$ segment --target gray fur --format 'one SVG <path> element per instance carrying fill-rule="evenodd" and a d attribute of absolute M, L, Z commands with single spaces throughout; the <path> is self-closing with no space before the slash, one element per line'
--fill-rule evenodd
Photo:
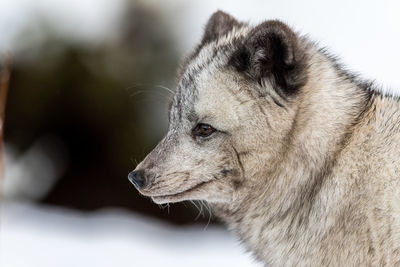
<path fill-rule="evenodd" d="M 335 61 L 306 38 L 294 33 L 283 23 L 272 21 L 254 27 L 238 22 L 224 12 L 218 12 L 210 20 L 206 39 L 184 63 L 179 75 L 180 79 L 171 107 L 168 133 L 159 144 L 135 169 L 146 172 L 146 185 L 138 191 L 158 203 L 176 202 L 186 200 L 204 200 L 210 203 L 215 213 L 236 233 L 257 258 L 269 266 L 355 266 L 400 265 L 400 105 L 398 99 L 382 95 L 369 84 L 361 82 L 340 68 Z M 218 130 L 208 137 L 193 136 L 192 129 L 199 123 L 206 123 Z M 228 21 L 229 25 L 217 25 Z"/>

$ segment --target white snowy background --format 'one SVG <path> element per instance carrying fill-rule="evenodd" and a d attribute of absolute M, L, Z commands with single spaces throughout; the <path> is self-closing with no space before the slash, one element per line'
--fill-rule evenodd
<path fill-rule="evenodd" d="M 222 227 L 201 225 L 188 227 L 175 227 L 122 210 L 110 209 L 88 214 L 60 208 L 40 205 L 17 199 L 21 189 L 29 188 L 29 181 L 41 182 L 50 187 L 59 174 L 53 164 L 60 164 L 40 152 L 40 144 L 18 160 L 13 157 L 13 148 L 7 147 L 7 171 L 0 213 L 0 267 L 61 266 L 259 266 L 237 241 L 235 237 Z M 347 67 L 360 73 L 366 78 L 375 79 L 382 89 L 397 93 L 396 88 L 400 88 L 400 78 L 398 64 L 400 60 L 400 16 L 398 16 L 400 5 L 398 1 L 360 1 L 356 0 L 316 1 L 275 0 L 265 1 L 223 1 L 143 0 L 146 4 L 161 10 L 175 30 L 173 34 L 181 41 L 180 49 L 184 54 L 198 41 L 207 18 L 217 9 L 221 9 L 242 20 L 256 23 L 266 19 L 281 19 L 302 33 L 307 33 L 310 37 L 340 56 Z M 108 38 L 116 25 L 116 20 L 124 7 L 124 0 L 0 0 L 0 51 L 13 51 L 23 44 L 15 43 L 16 37 L 35 17 L 41 16 L 52 22 L 60 34 L 85 42 L 102 42 Z M 32 199 L 45 192 L 21 192 Z"/>

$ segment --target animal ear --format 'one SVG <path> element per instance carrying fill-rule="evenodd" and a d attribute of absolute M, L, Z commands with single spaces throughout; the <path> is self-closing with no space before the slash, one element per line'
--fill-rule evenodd
<path fill-rule="evenodd" d="M 248 38 L 242 42 L 232 56 L 230 62 L 239 72 L 243 72 L 263 85 L 263 79 L 270 78 L 277 91 L 282 97 L 294 94 L 298 88 L 305 84 L 307 78 L 304 61 L 305 55 L 299 47 L 297 35 L 286 25 L 279 21 L 267 21 L 257 26 L 249 33 Z"/>
<path fill-rule="evenodd" d="M 224 12 L 219 10 L 220 11 L 215 12 L 209 19 L 206 25 L 205 30 L 203 37 L 202 44 L 207 43 L 217 39 L 221 36 L 227 33 L 233 29 L 234 27 L 238 27 L 242 25 L 243 24 L 239 22 L 234 18 L 228 14 Z"/>

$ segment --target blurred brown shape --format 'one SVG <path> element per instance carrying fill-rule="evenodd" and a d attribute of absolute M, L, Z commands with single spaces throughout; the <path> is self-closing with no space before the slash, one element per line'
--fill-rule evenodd
<path fill-rule="evenodd" d="M 38 28 L 27 28 L 17 41 L 24 45 L 20 50 L 13 52 L 13 65 L 6 110 L 7 116 L 4 137 L 5 143 L 16 150 L 19 155 L 25 155 L 38 141 L 47 136 L 51 136 L 58 140 L 64 149 L 54 156 L 50 156 L 52 160 L 58 156 L 66 159 L 66 166 L 47 193 L 35 200 L 41 203 L 76 209 L 87 212 L 110 207 L 125 208 L 143 214 L 178 224 L 193 223 L 200 212 L 187 203 L 180 203 L 161 209 L 147 198 L 142 197 L 128 181 L 127 175 L 135 166 L 158 142 L 167 130 L 169 93 L 164 87 L 172 87 L 179 56 L 178 45 L 167 22 L 158 9 L 145 6 L 139 2 L 132 2 L 121 15 L 118 27 L 110 39 L 92 43 L 83 43 L 71 40 L 66 36 L 62 37 L 51 28 L 51 24 L 41 21 Z M 208 213 L 205 213 L 204 223 L 208 221 Z M 34 186 L 44 186 L 36 182 Z"/>
<path fill-rule="evenodd" d="M 5 108 L 8 89 L 10 77 L 11 69 L 11 55 L 9 54 L 5 54 L 2 61 L 2 66 L 0 74 L 0 180 L 2 180 L 4 176 L 4 163 L 3 138 L 3 128 L 5 117 Z"/>

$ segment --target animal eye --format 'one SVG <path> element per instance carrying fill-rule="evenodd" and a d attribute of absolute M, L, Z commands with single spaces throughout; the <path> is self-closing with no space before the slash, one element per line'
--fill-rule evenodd
<path fill-rule="evenodd" d="M 210 136 L 210 135 L 216 131 L 213 127 L 207 124 L 200 123 L 196 125 L 196 126 L 192 131 L 193 136 L 206 137 Z"/>

